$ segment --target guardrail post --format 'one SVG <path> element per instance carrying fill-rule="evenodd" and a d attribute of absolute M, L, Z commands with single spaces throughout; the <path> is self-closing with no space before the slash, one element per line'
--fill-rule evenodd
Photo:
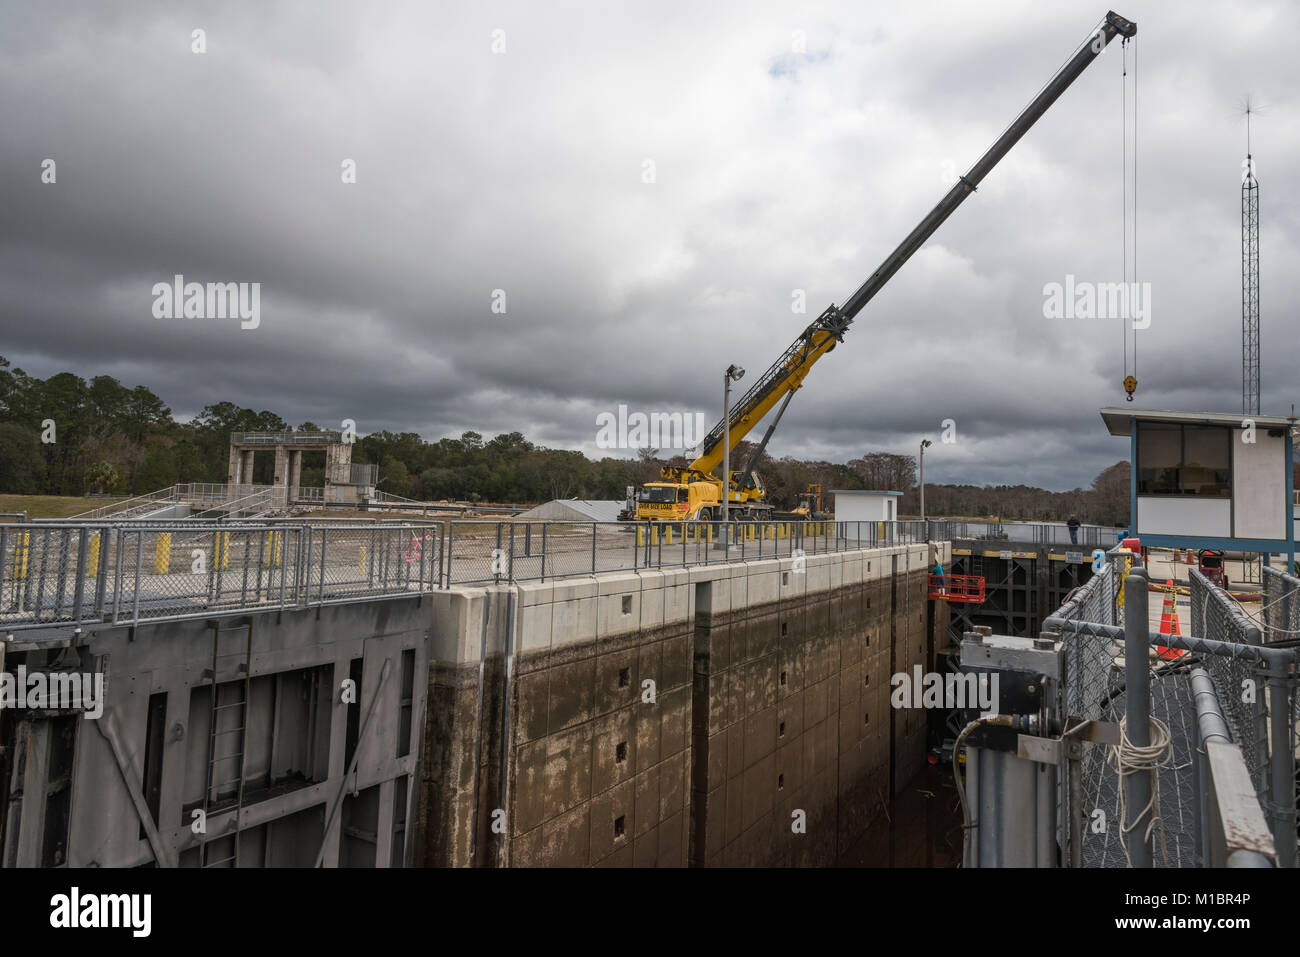
<path fill-rule="evenodd" d="M 327 557 L 327 527 L 321 527 L 321 543 L 322 549 L 320 567 L 320 583 L 318 593 L 318 600 L 323 601 L 326 571 Z"/>
<path fill-rule="evenodd" d="M 87 568 L 88 549 L 89 537 L 87 528 L 83 527 L 78 530 L 77 559 L 76 575 L 74 585 L 74 592 L 72 614 L 73 621 L 80 621 L 82 617 L 82 606 Z"/>
<path fill-rule="evenodd" d="M 1270 751 L 1272 828 L 1279 867 L 1293 868 L 1297 867 L 1296 794 L 1297 781 L 1296 777 L 1295 744 L 1292 734 L 1292 688 L 1283 666 L 1270 661 L 1267 683 L 1270 721 L 1272 734 Z"/>
<path fill-rule="evenodd" d="M 450 587 L 452 579 L 452 568 L 454 556 L 454 533 L 455 521 L 448 521 L 447 528 L 445 554 L 446 557 L 444 562 L 443 573 L 445 583 L 445 587 Z"/>
<path fill-rule="evenodd" d="M 96 618 L 103 620 L 106 595 L 106 583 L 109 561 L 109 552 L 112 540 L 112 533 L 110 527 L 106 526 L 100 531 L 95 533 L 99 544 L 96 555 L 97 563 L 97 579 L 94 610 Z"/>
<path fill-rule="evenodd" d="M 1125 669 L 1126 693 L 1125 726 L 1128 740 L 1136 749 L 1150 745 L 1149 622 L 1146 568 L 1136 565 L 1129 573 L 1126 588 L 1125 613 Z M 1146 833 L 1153 809 L 1148 807 L 1152 799 L 1152 770 L 1141 770 L 1123 777 L 1121 785 L 1126 787 L 1125 804 L 1128 814 L 1135 816 L 1132 822 L 1120 821 L 1132 868 L 1150 868 L 1152 864 L 1152 846 Z"/>

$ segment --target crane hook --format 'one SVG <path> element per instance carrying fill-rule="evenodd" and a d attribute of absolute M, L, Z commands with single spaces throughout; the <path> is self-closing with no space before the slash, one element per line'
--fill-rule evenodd
<path fill-rule="evenodd" d="M 1134 393 L 1137 387 L 1137 380 L 1135 376 L 1130 375 L 1125 377 L 1123 384 L 1124 388 L 1127 393 L 1127 401 L 1132 402 Z"/>

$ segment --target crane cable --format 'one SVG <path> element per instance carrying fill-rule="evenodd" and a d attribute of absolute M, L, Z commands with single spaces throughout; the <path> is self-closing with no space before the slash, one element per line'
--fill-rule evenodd
<path fill-rule="evenodd" d="M 1121 42 L 1122 56 L 1121 98 L 1122 102 L 1122 243 L 1123 301 L 1127 307 L 1121 311 L 1124 374 L 1123 385 L 1130 403 L 1137 386 L 1137 324 L 1134 320 L 1140 293 L 1137 278 L 1137 54 L 1134 45 L 1132 93 L 1133 106 L 1132 193 L 1132 245 L 1133 283 L 1129 285 L 1129 211 L 1128 170 L 1129 159 L 1128 138 L 1128 90 L 1129 86 L 1128 53 L 1130 38 L 1125 37 Z M 1130 372 L 1128 341 L 1130 323 L 1132 327 L 1132 363 Z"/>

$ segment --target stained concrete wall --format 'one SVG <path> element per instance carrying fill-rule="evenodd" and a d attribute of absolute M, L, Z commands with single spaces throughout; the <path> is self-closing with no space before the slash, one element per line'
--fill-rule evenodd
<path fill-rule="evenodd" d="M 424 680 L 403 689 L 404 663 L 416 678 L 428 672 L 429 610 L 427 596 L 126 627 L 92 628 L 60 638 L 25 636 L 8 646 L 3 667 L 101 673 L 107 704 L 100 719 L 6 710 L 5 723 L 18 734 L 5 739 L 24 751 L 16 762 L 0 766 L 10 801 L 3 844 L 7 866 L 189 866 L 231 857 L 235 829 L 240 830 L 239 866 L 311 866 L 323 846 L 326 867 L 359 862 L 369 866 L 402 866 L 424 715 Z M 213 783 L 238 778 L 240 753 L 248 782 L 242 805 L 212 800 L 204 834 L 195 834 L 193 808 L 202 806 L 214 747 L 219 761 Z M 223 704 L 236 700 L 246 677 L 251 681 L 246 715 L 240 706 L 221 711 L 216 741 L 210 733 L 212 682 L 219 683 Z M 360 660 L 362 680 L 352 701 L 344 701 L 340 686 Z M 347 830 L 368 836 L 346 856 Z M 143 804 L 158 841 L 155 847 L 137 810 Z M 357 754 L 355 773 L 349 774 L 349 749 Z"/>
<path fill-rule="evenodd" d="M 3 863 L 122 866 L 201 863 L 190 812 L 205 799 L 207 763 L 242 752 L 251 785 L 238 808 L 211 798 L 205 857 L 219 861 L 235 827 L 241 834 L 241 866 L 310 865 L 322 847 L 326 866 L 398 866 L 410 834 L 414 864 L 430 866 L 579 866 L 826 865 L 881 820 L 884 807 L 924 762 L 926 713 L 888 707 L 889 675 L 928 662 L 946 623 L 926 601 L 925 575 L 936 547 L 916 544 L 834 554 L 444 591 L 417 597 L 125 627 L 92 628 L 35 646 L 8 644 L 6 666 L 100 672 L 107 677 L 108 706 L 100 725 L 81 718 L 4 713 L 7 746 L 23 755 L 0 766 L 0 804 L 6 804 Z M 248 719 L 236 708 L 218 713 L 218 732 L 246 723 L 245 735 L 211 736 L 213 682 L 224 705 L 248 676 Z M 341 701 L 339 686 L 360 667 L 358 702 Z M 146 803 L 151 836 L 136 810 Z"/>
<path fill-rule="evenodd" d="M 893 792 L 920 770 L 925 750 L 925 713 L 889 708 L 889 674 L 929 663 L 933 632 L 942 635 L 947 622 L 929 622 L 925 580 L 936 546 L 915 545 L 790 559 L 601 575 L 577 580 L 449 590 L 434 596 L 433 647 L 423 771 L 419 862 L 437 866 L 564 866 L 825 865 L 881 818 Z M 807 817 L 803 834 L 790 827 L 796 809 Z"/>

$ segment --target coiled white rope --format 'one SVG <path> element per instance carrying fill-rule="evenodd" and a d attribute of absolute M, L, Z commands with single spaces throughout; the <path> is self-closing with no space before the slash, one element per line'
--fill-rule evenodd
<path fill-rule="evenodd" d="M 1169 767 L 1173 757 L 1171 736 L 1168 726 L 1158 718 L 1150 717 L 1150 745 L 1137 747 L 1128 737 L 1126 716 L 1120 720 L 1120 744 L 1110 746 L 1107 761 L 1117 774 L 1120 806 L 1121 846 L 1129 868 L 1132 864 L 1127 845 L 1126 836 L 1137 827 L 1143 815 L 1150 811 L 1151 816 L 1143 838 L 1144 843 L 1149 842 L 1155 829 L 1159 826 L 1161 847 L 1164 862 L 1168 867 L 1168 853 L 1159 797 L 1159 769 Z M 1152 777 L 1151 797 L 1147 805 L 1136 814 L 1132 824 L 1128 823 L 1127 798 L 1127 776 L 1150 770 Z"/>

